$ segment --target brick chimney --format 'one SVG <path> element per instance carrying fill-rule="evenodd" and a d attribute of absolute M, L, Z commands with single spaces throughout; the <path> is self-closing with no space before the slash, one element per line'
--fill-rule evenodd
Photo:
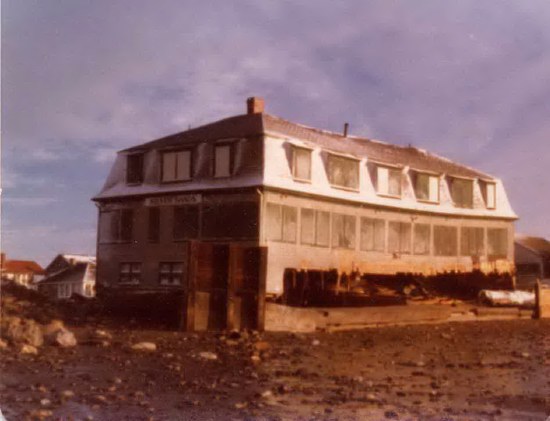
<path fill-rule="evenodd" d="M 259 97 L 249 97 L 247 100 L 247 114 L 256 114 L 263 113 L 264 111 L 264 99 Z"/>

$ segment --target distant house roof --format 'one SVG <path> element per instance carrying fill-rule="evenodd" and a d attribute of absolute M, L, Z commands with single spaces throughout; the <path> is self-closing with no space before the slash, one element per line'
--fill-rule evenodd
<path fill-rule="evenodd" d="M 79 273 L 84 277 L 89 262 L 79 262 L 68 266 L 50 275 L 44 279 L 40 283 L 41 285 L 46 284 L 59 282 L 64 280 L 64 278 L 71 274 Z"/>
<path fill-rule="evenodd" d="M 44 274 L 45 272 L 43 268 L 39 264 L 34 261 L 22 260 L 6 260 L 3 264 L 2 271 L 9 273 L 23 273 Z"/>
<path fill-rule="evenodd" d="M 235 116 L 221 120 L 126 149 L 121 152 L 135 152 L 143 150 L 171 148 L 197 142 L 225 138 L 238 138 L 272 134 L 299 139 L 307 143 L 318 145 L 330 151 L 352 154 L 358 157 L 365 157 L 378 162 L 405 165 L 417 170 L 423 170 L 470 178 L 494 179 L 490 175 L 462 165 L 415 147 L 394 145 L 376 140 L 352 136 L 345 136 L 341 134 L 314 128 L 295 123 L 264 113 L 255 113 Z"/>
<path fill-rule="evenodd" d="M 46 268 L 46 272 L 49 277 L 60 272 L 62 272 L 69 268 L 79 265 L 87 266 L 85 265 L 91 264 L 95 265 L 96 261 L 96 257 L 91 255 L 75 254 L 70 254 L 67 253 L 63 254 L 58 254 Z"/>
<path fill-rule="evenodd" d="M 544 238 L 540 237 L 522 236 L 518 236 L 515 238 L 515 242 L 528 249 L 542 256 L 550 257 L 550 242 Z"/>

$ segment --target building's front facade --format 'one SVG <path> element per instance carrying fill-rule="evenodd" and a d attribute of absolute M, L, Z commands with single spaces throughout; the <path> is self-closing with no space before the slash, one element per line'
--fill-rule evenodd
<path fill-rule="evenodd" d="M 74 294 L 90 298 L 95 296 L 96 258 L 92 256 L 73 254 L 58 254 L 46 268 L 46 277 L 38 284 L 38 291 L 54 300 L 59 300 L 68 299 Z"/>
<path fill-rule="evenodd" d="M 513 268 L 514 215 L 500 179 L 411 147 L 400 147 L 377 141 L 332 133 L 295 124 L 264 113 L 262 99 L 250 98 L 247 113 L 121 151 L 101 192 L 94 198 L 99 208 L 98 241 L 98 283 L 106 287 L 159 290 L 181 287 L 185 283 L 187 245 L 189 240 L 267 247 L 267 294 L 282 295 L 284 269 L 313 269 L 385 274 L 408 272 L 434 274 L 446 271 L 468 272 L 473 270 L 511 272 Z"/>

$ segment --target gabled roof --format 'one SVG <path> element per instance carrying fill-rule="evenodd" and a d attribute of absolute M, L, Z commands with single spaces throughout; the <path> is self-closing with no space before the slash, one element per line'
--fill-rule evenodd
<path fill-rule="evenodd" d="M 3 272 L 12 273 L 25 273 L 44 274 L 44 270 L 39 264 L 34 261 L 22 260 L 7 260 L 3 262 L 2 270 Z"/>
<path fill-rule="evenodd" d="M 80 262 L 72 265 L 68 266 L 61 270 L 57 272 L 52 274 L 40 282 L 41 285 L 50 283 L 63 281 L 64 277 L 70 274 L 79 273 L 83 276 L 86 272 L 87 267 L 89 263 L 84 262 Z"/>
<path fill-rule="evenodd" d="M 518 236 L 515 238 L 515 242 L 539 255 L 546 256 L 550 257 L 550 242 L 544 238 L 540 237 L 524 236 Z"/>
<path fill-rule="evenodd" d="M 422 170 L 463 177 L 489 179 L 494 179 L 490 175 L 427 152 L 411 146 L 400 146 L 366 138 L 351 136 L 345 137 L 341 134 L 314 128 L 295 123 L 264 113 L 240 115 L 221 120 L 189 130 L 126 149 L 122 152 L 133 152 L 176 147 L 203 141 L 226 138 L 237 138 L 248 137 L 265 134 L 273 134 L 298 139 L 313 145 L 317 145 L 330 151 L 351 154 L 361 158 L 365 157 L 371 160 L 384 163 L 408 166 L 416 170 Z"/>

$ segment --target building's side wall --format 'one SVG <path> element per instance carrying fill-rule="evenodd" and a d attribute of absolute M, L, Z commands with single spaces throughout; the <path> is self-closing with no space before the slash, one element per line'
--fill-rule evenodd
<path fill-rule="evenodd" d="M 198 234 L 195 238 L 174 239 L 175 209 L 171 198 L 177 197 L 184 200 L 186 195 L 163 196 L 161 201 L 164 205 L 154 206 L 157 202 L 149 203 L 148 198 L 131 200 L 101 205 L 103 210 L 122 209 L 131 209 L 133 214 L 132 241 L 122 243 L 118 242 L 104 243 L 99 237 L 97 251 L 97 273 L 96 282 L 97 286 L 119 287 L 121 263 L 135 263 L 140 264 L 139 284 L 124 286 L 130 290 L 143 289 L 162 289 L 178 288 L 182 285 L 161 285 L 159 281 L 160 263 L 183 263 L 183 274 L 187 272 L 187 256 L 189 240 L 209 241 L 222 244 L 237 241 L 242 244 L 258 245 L 258 222 L 259 196 L 255 189 L 231 193 L 194 194 L 196 202 L 192 205 L 198 207 L 200 225 Z M 227 229 L 230 225 L 236 232 L 246 231 L 246 235 L 232 238 L 214 233 L 206 234 L 203 221 L 207 217 L 205 213 L 232 204 L 240 205 L 244 204 L 255 211 L 250 214 L 240 214 L 233 216 L 231 221 L 222 225 L 219 229 Z M 159 237 L 157 242 L 149 242 L 149 209 L 157 207 L 160 213 Z M 98 218 L 102 219 L 102 211 Z"/>
<path fill-rule="evenodd" d="M 268 247 L 267 293 L 282 294 L 283 276 L 285 268 L 307 269 L 335 269 L 348 272 L 354 270 L 371 273 L 392 274 L 400 272 L 413 272 L 427 274 L 433 274 L 444 271 L 470 271 L 476 267 L 485 272 L 495 271 L 508 272 L 512 270 L 514 253 L 513 247 L 514 227 L 511 221 L 482 218 L 476 218 L 441 216 L 417 212 L 406 212 L 363 205 L 350 204 L 343 202 L 269 191 L 264 191 L 261 215 L 261 244 Z M 330 230 L 332 230 L 332 219 L 334 214 L 343 214 L 355 217 L 355 243 L 353 249 L 344 249 L 333 246 L 332 236 L 328 247 L 311 246 L 301 243 L 301 223 L 300 212 L 302 208 L 320 210 L 330 212 L 331 216 Z M 414 255 L 414 228 L 411 237 L 410 253 L 391 253 L 388 248 L 389 225 L 390 221 L 414 224 L 429 224 L 431 228 L 430 252 L 422 255 Z M 292 242 L 274 241 L 268 240 L 269 225 L 273 223 L 269 218 L 266 208 L 268 203 L 290 206 L 297 209 L 296 232 L 296 240 Z M 360 251 L 360 217 L 367 217 L 385 220 L 385 242 L 384 251 Z M 453 256 L 436 256 L 434 252 L 433 236 L 434 226 L 442 226 L 457 227 L 457 254 Z M 484 250 L 479 256 L 461 256 L 460 227 L 474 227 L 483 228 Z M 506 256 L 496 258 L 488 256 L 487 230 L 494 228 L 506 229 Z"/>

